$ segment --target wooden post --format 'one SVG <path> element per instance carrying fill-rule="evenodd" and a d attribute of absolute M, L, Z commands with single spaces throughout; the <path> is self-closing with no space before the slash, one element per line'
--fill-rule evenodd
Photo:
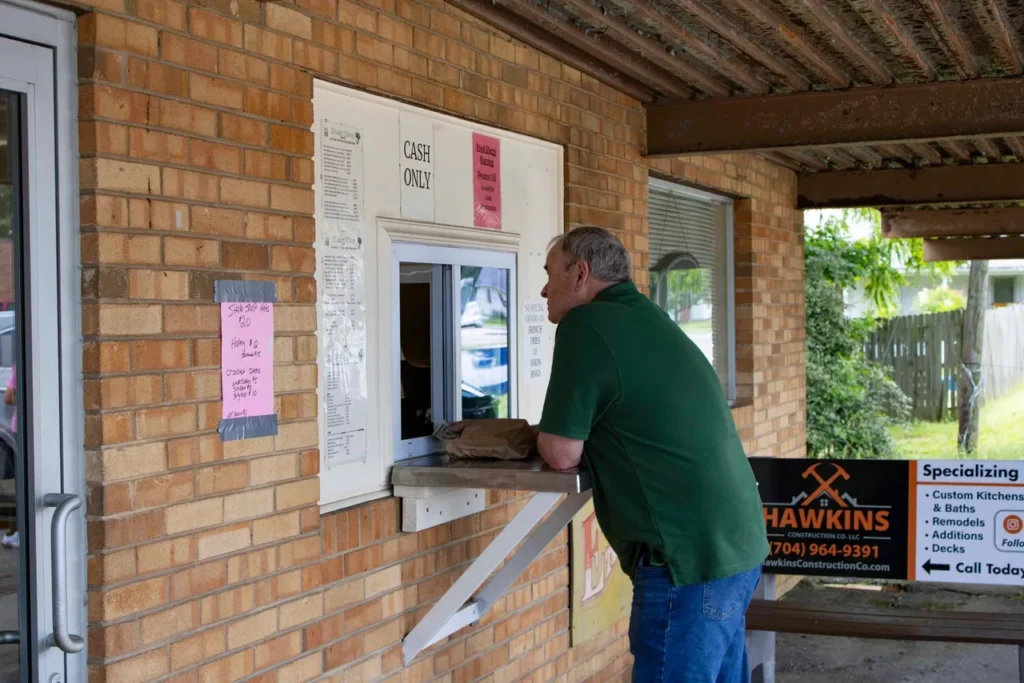
<path fill-rule="evenodd" d="M 982 386 L 981 365 L 983 344 L 984 318 L 987 301 L 987 285 L 988 261 L 971 261 L 967 304 L 964 316 L 961 349 L 960 381 L 958 394 L 959 424 L 958 451 L 972 453 L 977 445 Z"/>

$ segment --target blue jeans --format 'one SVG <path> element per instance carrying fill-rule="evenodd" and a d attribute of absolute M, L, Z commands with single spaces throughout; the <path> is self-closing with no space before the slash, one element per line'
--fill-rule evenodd
<path fill-rule="evenodd" d="M 750 683 L 745 640 L 745 613 L 761 575 L 761 568 L 700 584 L 674 587 L 667 566 L 652 566 L 646 556 L 641 558 L 634 575 L 634 592 L 629 628 L 630 650 L 634 658 L 633 683 Z"/>

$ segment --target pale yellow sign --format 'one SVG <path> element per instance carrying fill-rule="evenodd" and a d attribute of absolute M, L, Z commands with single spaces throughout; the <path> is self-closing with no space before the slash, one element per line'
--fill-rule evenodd
<path fill-rule="evenodd" d="M 599 527 L 591 500 L 577 514 L 571 522 L 571 560 L 572 582 L 571 639 L 574 646 L 583 642 L 614 625 L 629 615 L 632 596 L 632 583 L 622 570 L 617 557 Z"/>

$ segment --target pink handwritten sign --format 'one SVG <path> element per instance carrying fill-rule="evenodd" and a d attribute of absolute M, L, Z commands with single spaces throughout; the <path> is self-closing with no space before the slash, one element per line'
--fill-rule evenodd
<path fill-rule="evenodd" d="M 473 150 L 473 183 L 474 223 L 475 227 L 499 230 L 502 228 L 502 209 L 500 155 L 500 140 L 483 134 L 474 133 L 472 138 Z"/>
<path fill-rule="evenodd" d="M 221 347 L 223 420 L 274 414 L 273 355 L 273 304 L 264 302 L 227 302 L 221 304 Z"/>

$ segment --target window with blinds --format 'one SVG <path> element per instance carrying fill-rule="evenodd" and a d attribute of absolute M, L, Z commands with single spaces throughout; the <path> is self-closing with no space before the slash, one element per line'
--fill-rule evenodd
<path fill-rule="evenodd" d="M 649 261 L 652 299 L 672 318 L 713 364 L 730 399 L 736 394 L 733 370 L 734 326 L 732 320 L 732 277 L 731 200 L 651 178 L 649 190 Z"/>

